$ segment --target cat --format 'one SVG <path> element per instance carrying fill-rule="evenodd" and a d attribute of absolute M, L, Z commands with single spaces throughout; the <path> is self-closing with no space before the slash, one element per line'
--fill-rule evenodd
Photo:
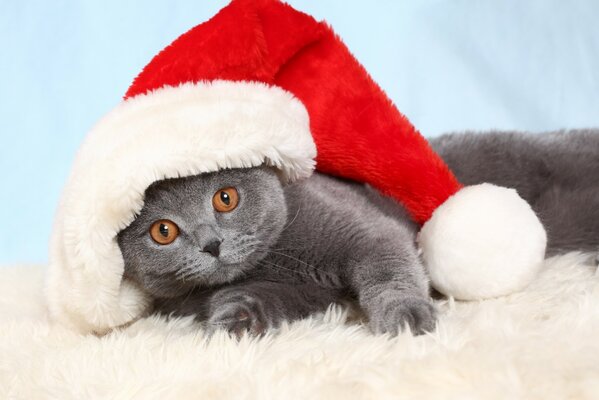
<path fill-rule="evenodd" d="M 230 170 L 156 182 L 146 190 L 144 207 L 131 225 L 119 233 L 118 242 L 125 261 L 125 276 L 141 285 L 155 300 L 155 311 L 168 314 L 195 316 L 210 333 L 222 328 L 239 336 L 247 332 L 259 335 L 285 321 L 292 321 L 326 309 L 331 303 L 355 300 L 367 317 L 372 331 L 394 335 L 407 326 L 415 334 L 433 330 L 436 322 L 436 310 L 430 298 L 428 281 L 416 244 L 417 227 L 400 204 L 381 195 L 369 186 L 316 173 L 310 178 L 284 187 L 273 169 L 266 167 Z M 449 134 L 430 140 L 432 146 L 465 185 L 487 182 L 516 188 L 521 196 L 530 203 L 548 231 L 548 256 L 570 250 L 595 251 L 599 248 L 599 129 L 535 134 L 503 132 Z"/>

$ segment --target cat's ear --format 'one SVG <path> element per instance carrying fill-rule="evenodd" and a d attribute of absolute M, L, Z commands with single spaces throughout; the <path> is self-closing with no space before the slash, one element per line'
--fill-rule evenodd
<path fill-rule="evenodd" d="M 181 182 L 189 179 L 190 177 L 183 178 L 180 177 L 176 178 L 171 178 L 158 180 L 150 184 L 145 190 L 143 195 L 144 203 L 147 201 L 159 200 L 164 198 L 164 197 L 172 192 L 173 188 L 178 186 Z"/>

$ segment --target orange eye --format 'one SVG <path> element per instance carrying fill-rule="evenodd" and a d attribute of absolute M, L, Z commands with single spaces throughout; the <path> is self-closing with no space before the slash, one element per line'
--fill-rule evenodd
<path fill-rule="evenodd" d="M 157 243 L 163 245 L 167 245 L 171 243 L 176 239 L 179 234 L 179 229 L 177 225 L 173 222 L 169 220 L 158 220 L 152 224 L 150 230 L 150 234 L 153 240 Z"/>
<path fill-rule="evenodd" d="M 228 212 L 233 210 L 237 207 L 239 200 L 238 191 L 233 187 L 219 189 L 214 195 L 212 199 L 213 207 L 219 212 Z"/>

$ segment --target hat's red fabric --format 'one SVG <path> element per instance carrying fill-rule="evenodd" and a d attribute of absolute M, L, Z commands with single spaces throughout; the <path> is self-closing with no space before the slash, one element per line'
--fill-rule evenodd
<path fill-rule="evenodd" d="M 176 86 L 183 83 L 214 80 L 259 81 L 285 89 L 301 100 L 309 112 L 311 130 L 317 149 L 317 169 L 325 173 L 368 183 L 402 203 L 418 223 L 425 223 L 437 207 L 462 187 L 445 164 L 408 120 L 398 110 L 327 24 L 276 0 L 235 0 L 210 20 L 193 28 L 181 36 L 157 55 L 138 76 L 127 92 L 127 98 L 166 86 Z"/>

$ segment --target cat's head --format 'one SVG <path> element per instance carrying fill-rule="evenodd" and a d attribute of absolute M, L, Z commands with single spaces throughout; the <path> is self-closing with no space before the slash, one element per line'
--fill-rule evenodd
<path fill-rule="evenodd" d="M 276 242 L 286 222 L 287 210 L 282 186 L 275 172 L 268 167 L 224 170 L 218 172 L 156 182 L 146 190 L 143 208 L 134 221 L 118 234 L 118 243 L 124 258 L 126 275 L 137 281 L 151 294 L 157 297 L 173 297 L 196 286 L 222 284 L 238 278 L 254 266 L 264 255 L 266 249 Z"/>

